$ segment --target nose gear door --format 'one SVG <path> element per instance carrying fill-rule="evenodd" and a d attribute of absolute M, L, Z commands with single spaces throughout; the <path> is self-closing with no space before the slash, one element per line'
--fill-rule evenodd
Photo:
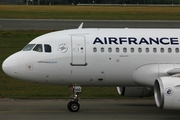
<path fill-rule="evenodd" d="M 86 60 L 86 45 L 85 36 L 79 35 L 75 35 L 71 36 L 71 65 L 74 66 L 85 66 L 87 65 Z"/>

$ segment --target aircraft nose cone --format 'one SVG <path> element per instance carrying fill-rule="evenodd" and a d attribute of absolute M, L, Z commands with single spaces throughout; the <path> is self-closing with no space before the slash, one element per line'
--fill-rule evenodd
<path fill-rule="evenodd" d="M 17 78 L 18 76 L 18 72 L 17 74 L 18 70 L 17 72 L 18 68 L 17 70 L 18 66 L 18 62 L 17 59 L 13 56 L 8 57 L 3 63 L 2 66 L 3 71 L 8 75 L 14 78 Z"/>

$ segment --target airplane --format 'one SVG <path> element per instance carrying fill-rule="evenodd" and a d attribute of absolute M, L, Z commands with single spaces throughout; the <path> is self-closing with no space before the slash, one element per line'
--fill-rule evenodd
<path fill-rule="evenodd" d="M 29 42 L 22 50 L 8 57 L 2 64 L 2 68 L 5 73 L 11 77 L 27 81 L 38 83 L 55 85 L 68 86 L 73 90 L 72 100 L 67 105 L 68 110 L 72 112 L 76 112 L 80 110 L 79 95 L 82 91 L 82 86 L 112 86 L 116 87 L 119 94 L 123 96 L 138 97 L 143 97 L 154 96 L 157 107 L 163 109 L 167 109 L 180 110 L 180 38 L 179 29 L 158 29 L 148 28 L 150 29 L 136 28 L 83 28 L 83 23 L 76 29 L 72 29 L 52 32 L 38 37 Z"/>

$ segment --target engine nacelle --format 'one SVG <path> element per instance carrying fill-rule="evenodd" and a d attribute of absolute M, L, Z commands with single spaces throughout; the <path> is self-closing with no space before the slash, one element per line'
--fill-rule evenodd
<path fill-rule="evenodd" d="M 134 82 L 138 84 L 138 85 L 147 86 L 154 87 L 154 82 L 156 78 L 164 76 L 168 76 L 170 75 L 166 72 L 174 69 L 174 64 L 147 64 L 149 65 L 144 65 L 140 67 L 134 72 L 133 76 Z M 178 66 L 177 64 L 176 67 Z M 173 70 L 172 72 L 174 72 Z"/>
<path fill-rule="evenodd" d="M 175 77 L 169 76 L 171 77 L 161 77 L 155 80 L 154 87 L 154 94 L 155 100 L 157 107 L 161 108 L 162 109 L 180 109 L 180 79 L 179 77 Z"/>
<path fill-rule="evenodd" d="M 120 95 L 130 97 L 146 97 L 153 96 L 153 90 L 149 89 L 145 87 L 117 87 L 117 90 Z"/>

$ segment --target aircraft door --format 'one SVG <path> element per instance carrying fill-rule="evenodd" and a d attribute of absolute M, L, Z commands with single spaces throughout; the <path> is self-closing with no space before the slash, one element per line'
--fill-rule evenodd
<path fill-rule="evenodd" d="M 72 36 L 71 37 L 71 49 L 72 47 L 71 52 L 71 65 L 74 66 L 85 66 L 87 65 L 86 60 L 86 47 L 85 36 L 78 35 L 74 35 Z"/>

